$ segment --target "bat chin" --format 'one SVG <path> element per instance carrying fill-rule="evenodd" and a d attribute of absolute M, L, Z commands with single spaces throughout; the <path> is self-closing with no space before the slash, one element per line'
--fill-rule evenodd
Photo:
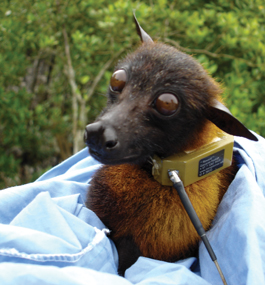
<path fill-rule="evenodd" d="M 96 160 L 103 164 L 110 165 L 114 165 L 127 164 L 125 163 L 131 164 L 135 164 L 140 165 L 144 163 L 147 159 L 147 157 L 142 155 L 141 153 L 136 153 L 121 155 L 123 154 L 115 154 L 110 152 L 106 153 L 102 153 L 89 149 L 89 152 L 92 157 Z"/>

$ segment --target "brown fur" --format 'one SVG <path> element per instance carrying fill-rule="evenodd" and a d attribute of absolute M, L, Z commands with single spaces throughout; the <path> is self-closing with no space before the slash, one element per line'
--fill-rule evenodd
<path fill-rule="evenodd" d="M 168 186 L 163 186 L 153 179 L 151 175 L 137 165 L 123 164 L 124 165 L 107 166 L 103 166 L 97 173 L 93 179 L 91 185 L 91 189 L 88 194 L 87 206 L 94 211 L 108 228 L 111 229 L 111 237 L 118 247 L 120 242 L 124 237 L 132 240 L 139 250 L 141 255 L 157 259 L 168 261 L 173 261 L 191 256 L 197 250 L 199 237 L 192 224 L 181 202 L 176 190 L 172 187 Z M 208 230 L 215 215 L 220 201 L 234 177 L 237 169 L 235 163 L 232 166 L 222 171 L 212 175 L 188 186 L 185 189 L 203 225 L 205 230 Z M 205 127 L 200 139 L 196 143 L 198 147 L 205 143 L 205 138 L 209 143 L 220 130 L 209 121 Z"/>
<path fill-rule="evenodd" d="M 86 126 L 85 138 L 91 155 L 105 165 L 94 175 L 89 189 L 86 203 L 87 207 L 94 211 L 103 222 L 111 231 L 110 236 L 113 240 L 117 248 L 119 256 L 119 271 L 122 275 L 126 269 L 133 264 L 140 255 L 162 260 L 173 261 L 190 256 L 197 250 L 199 238 L 181 202 L 176 190 L 172 187 L 163 186 L 153 179 L 150 169 L 147 165 L 148 160 L 155 154 L 163 158 L 184 151 L 197 149 L 211 142 L 222 130 L 233 135 L 240 135 L 250 139 L 256 139 L 229 111 L 221 102 L 221 89 L 196 60 L 172 47 L 159 43 L 153 43 L 148 36 L 148 42 L 139 47 L 135 52 L 129 55 L 117 65 L 115 71 L 123 73 L 123 77 L 117 81 L 122 81 L 121 87 L 116 81 L 116 74 L 112 79 L 120 88 L 113 90 L 111 83 L 108 92 L 108 103 L 106 108 L 93 124 Z M 237 170 L 235 161 L 232 166 L 186 187 L 186 191 L 205 229 L 209 229 L 220 202 Z M 167 116 L 157 109 L 156 103 L 160 95 L 167 93 L 174 95 L 178 102 L 177 108 L 173 114 Z"/>

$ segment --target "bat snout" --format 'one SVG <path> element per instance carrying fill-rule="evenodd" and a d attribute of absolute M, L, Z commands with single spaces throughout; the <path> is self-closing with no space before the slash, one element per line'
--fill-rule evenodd
<path fill-rule="evenodd" d="M 120 148 L 120 142 L 119 142 L 117 134 L 114 128 L 110 126 L 105 126 L 104 123 L 100 122 L 96 122 L 86 126 L 84 135 L 84 139 L 86 143 L 89 148 L 90 154 L 96 159 L 103 162 L 106 158 L 110 160 L 112 156 L 119 152 Z"/>

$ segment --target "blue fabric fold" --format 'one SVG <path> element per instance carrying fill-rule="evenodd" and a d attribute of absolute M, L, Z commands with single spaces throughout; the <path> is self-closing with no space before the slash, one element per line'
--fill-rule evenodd
<path fill-rule="evenodd" d="M 95 214 L 84 206 L 86 195 L 92 175 L 101 165 L 88 155 L 88 151 L 86 147 L 77 154 L 69 158 L 40 177 L 36 182 L 0 191 L 0 284 L 69 284 L 73 285 L 86 284 L 163 284 L 222 284 L 220 277 L 203 244 L 200 243 L 198 256 L 172 263 L 141 257 L 125 273 L 125 278 L 118 276 L 117 271 L 118 258 L 116 249 L 112 241 L 107 236 L 108 230 Z M 221 268 L 229 284 L 265 284 L 265 140 L 258 135 L 259 141 L 255 142 L 240 138 L 235 139 L 234 152 L 240 163 L 240 169 L 223 198 L 219 207 L 211 229 L 206 233 L 215 252 Z"/>

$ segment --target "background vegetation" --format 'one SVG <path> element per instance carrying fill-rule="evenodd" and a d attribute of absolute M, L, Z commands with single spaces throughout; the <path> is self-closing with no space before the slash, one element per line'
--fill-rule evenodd
<path fill-rule="evenodd" d="M 118 59 L 134 49 L 140 43 L 132 19 L 132 10 L 136 9 L 138 19 L 142 26 L 153 38 L 167 43 L 195 56 L 224 87 L 227 104 L 233 114 L 250 128 L 265 137 L 265 7 L 264 0 L 218 0 L 214 1 L 198 0 L 181 1 L 173 0 L 142 1 L 102 0 L 2 0 L 0 7 L 0 188 L 32 181 L 50 167 L 65 159 L 84 146 L 82 138 L 85 125 L 93 120 L 105 103 L 104 95 L 112 69 Z"/>

